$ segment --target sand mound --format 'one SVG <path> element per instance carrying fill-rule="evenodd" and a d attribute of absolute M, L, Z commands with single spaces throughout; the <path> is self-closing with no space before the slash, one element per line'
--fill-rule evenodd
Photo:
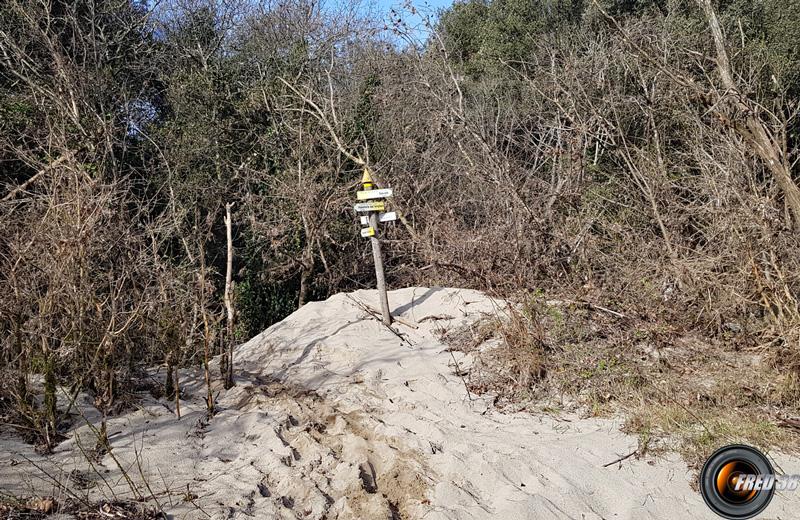
<path fill-rule="evenodd" d="M 653 464 L 631 458 L 608 467 L 604 465 L 636 449 L 636 439 L 620 433 L 615 421 L 541 417 L 525 414 L 505 414 L 491 408 L 490 399 L 469 395 L 456 369 L 469 368 L 470 359 L 449 351 L 438 339 L 442 331 L 468 324 L 482 314 L 501 311 L 502 305 L 473 290 L 410 288 L 389 293 L 393 314 L 404 319 L 391 330 L 378 323 L 363 307 L 378 308 L 375 291 L 360 291 L 307 305 L 236 349 L 237 387 L 219 395 L 219 413 L 210 419 L 204 414 L 202 374 L 184 374 L 183 419 L 176 421 L 167 403 L 144 397 L 139 409 L 111 420 L 109 428 L 114 456 L 127 471 L 134 487 L 147 495 L 146 480 L 163 508 L 176 518 L 441 519 L 501 518 L 564 519 L 715 518 L 690 486 L 691 474 L 682 462 L 673 458 Z M 15 493 L 52 488 L 42 471 L 68 483 L 81 474 L 80 494 L 134 496 L 134 492 L 108 454 L 94 468 L 86 463 L 77 447 L 93 445 L 91 431 L 85 426 L 76 428 L 51 458 L 37 457 L 30 448 L 4 436 L 0 442 L 0 487 Z M 792 518 L 800 505 L 796 494 L 777 495 L 767 512 L 774 517 Z M 796 459 L 780 458 L 783 472 L 800 472 Z"/>

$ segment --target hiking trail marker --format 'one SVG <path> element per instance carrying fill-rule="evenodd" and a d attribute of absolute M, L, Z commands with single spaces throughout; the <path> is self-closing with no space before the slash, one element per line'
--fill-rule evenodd
<path fill-rule="evenodd" d="M 371 227 L 362 228 L 361 231 L 361 236 L 364 237 L 371 237 L 375 236 L 375 230 L 374 228 L 370 226 Z"/>
<path fill-rule="evenodd" d="M 397 219 L 396 212 L 383 213 L 385 209 L 385 199 L 393 196 L 392 188 L 377 189 L 367 167 L 365 166 L 361 182 L 364 190 L 357 192 L 357 201 L 370 201 L 355 204 L 354 208 L 355 212 L 367 212 L 368 216 L 360 216 L 361 225 L 368 226 L 361 229 L 361 236 L 370 239 L 375 267 L 377 284 L 382 314 L 382 322 L 388 326 L 392 323 L 392 319 L 389 308 L 383 265 L 381 247 L 377 232 L 379 222 L 389 222 Z"/>
<path fill-rule="evenodd" d="M 366 190 L 357 192 L 357 200 L 361 200 L 380 199 L 392 197 L 393 191 L 390 187 L 385 189 L 378 189 Z"/>
<path fill-rule="evenodd" d="M 379 213 L 378 219 L 380 223 L 388 222 L 397 220 L 397 212 L 387 212 L 385 213 Z M 362 225 L 369 225 L 369 216 L 361 216 L 360 221 Z"/>
<path fill-rule="evenodd" d="M 385 207 L 385 201 L 374 201 L 372 202 L 368 202 L 358 203 L 354 205 L 355 211 L 360 212 L 365 212 L 384 211 Z"/>

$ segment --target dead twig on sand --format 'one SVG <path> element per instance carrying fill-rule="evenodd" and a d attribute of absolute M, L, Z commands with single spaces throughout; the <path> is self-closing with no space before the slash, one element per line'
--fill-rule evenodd
<path fill-rule="evenodd" d="M 469 386 L 464 376 L 464 374 L 461 370 L 459 365 L 453 353 L 453 349 L 447 349 L 452 359 L 455 366 L 455 372 L 461 379 L 467 393 L 467 396 L 470 401 L 473 401 L 474 399 L 469 389 Z"/>
<path fill-rule="evenodd" d="M 381 313 L 362 302 L 354 298 L 348 294 L 347 297 L 349 299 L 358 307 L 369 314 L 378 321 L 386 328 L 410 347 L 413 347 L 413 343 L 403 334 L 397 331 L 390 326 L 383 323 Z M 399 320 L 395 319 L 396 321 L 405 324 Z"/>
<path fill-rule="evenodd" d="M 637 449 L 608 463 L 604 464 L 603 467 L 608 467 L 621 462 L 639 453 L 639 449 L 637 447 Z"/>

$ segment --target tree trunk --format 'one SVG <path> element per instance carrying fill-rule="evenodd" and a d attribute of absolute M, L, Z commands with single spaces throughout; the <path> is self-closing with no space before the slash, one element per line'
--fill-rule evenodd
<path fill-rule="evenodd" d="M 200 241 L 199 249 L 200 269 L 198 284 L 200 293 L 199 302 L 201 316 L 203 324 L 203 361 L 204 375 L 206 387 L 206 404 L 209 414 L 213 413 L 214 409 L 214 402 L 211 384 L 211 377 L 209 364 L 212 356 L 211 347 L 211 330 L 209 325 L 208 312 L 206 301 L 206 269 L 204 247 L 202 241 Z"/>
<path fill-rule="evenodd" d="M 109 366 L 108 358 L 103 360 L 104 367 L 101 377 L 102 381 L 98 386 L 98 395 L 96 399 L 96 403 L 102 414 L 101 423 L 95 448 L 96 453 L 99 458 L 106 454 L 110 449 L 108 437 L 107 421 L 108 413 L 113 404 L 114 398 L 114 371 Z"/>
<path fill-rule="evenodd" d="M 16 374 L 14 388 L 14 396 L 18 404 L 18 408 L 21 409 L 27 405 L 28 397 L 27 380 L 26 376 L 28 367 L 25 354 L 25 350 L 22 341 L 20 329 L 20 317 L 16 315 L 14 323 L 14 343 L 15 347 L 12 353 L 17 359 Z"/>
<path fill-rule="evenodd" d="M 742 95 L 735 81 L 725 45 L 724 36 L 716 14 L 710 0 L 696 0 L 699 7 L 703 10 L 713 38 L 716 52 L 718 69 L 723 87 L 727 90 L 737 114 L 743 114 L 742 119 L 728 122 L 740 135 L 750 147 L 752 151 L 764 161 L 784 195 L 786 206 L 792 217 L 794 230 L 800 229 L 800 189 L 792 178 L 790 165 L 781 145 L 776 137 L 758 116 L 758 108 Z"/>
<path fill-rule="evenodd" d="M 210 347 L 210 329 L 208 323 L 207 313 L 204 307 L 203 309 L 204 335 L 204 347 L 203 351 L 204 357 L 203 359 L 204 375 L 206 387 L 206 403 L 208 412 L 213 412 L 214 408 L 214 402 L 211 384 L 211 378 L 209 364 L 211 356 Z"/>
<path fill-rule="evenodd" d="M 45 354 L 44 379 L 44 425 L 46 442 L 48 449 L 52 447 L 52 441 L 55 437 L 57 432 L 57 404 L 56 389 L 55 362 L 52 355 L 47 351 Z"/>
<path fill-rule="evenodd" d="M 224 376 L 224 388 L 227 389 L 234 387 L 233 372 L 233 358 L 234 332 L 234 317 L 232 277 L 233 248 L 232 237 L 232 228 L 231 209 L 234 203 L 227 203 L 225 221 L 226 228 L 227 246 L 226 278 L 224 296 L 224 303 L 227 311 L 225 355 L 226 361 L 226 368 Z"/>
<path fill-rule="evenodd" d="M 308 300 L 309 284 L 309 280 L 313 271 L 313 254 L 311 250 L 312 248 L 310 242 L 306 247 L 302 258 L 302 262 L 300 286 L 298 301 L 298 308 L 302 307 Z"/>
<path fill-rule="evenodd" d="M 227 326 L 225 329 L 221 329 L 217 341 L 217 345 L 216 349 L 220 356 L 220 376 L 224 381 L 227 375 L 228 371 L 228 365 L 227 340 Z"/>
<path fill-rule="evenodd" d="M 175 395 L 174 399 L 175 405 L 175 412 L 178 419 L 182 418 L 181 417 L 180 402 L 180 397 L 179 374 L 179 369 L 176 365 L 174 372 L 175 382 L 174 381 L 175 391 Z"/>
<path fill-rule="evenodd" d="M 166 370 L 165 383 L 165 397 L 168 399 L 173 399 L 175 395 L 174 374 L 173 356 L 171 351 L 168 351 L 166 355 L 166 359 L 165 361 L 167 366 Z"/>

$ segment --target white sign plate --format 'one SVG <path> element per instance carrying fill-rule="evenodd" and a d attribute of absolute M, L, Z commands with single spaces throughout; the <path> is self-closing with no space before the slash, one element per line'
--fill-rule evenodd
<path fill-rule="evenodd" d="M 390 188 L 386 188 L 384 189 L 377 189 L 361 191 L 357 191 L 357 200 L 365 200 L 392 197 L 394 191 Z"/>
<path fill-rule="evenodd" d="M 372 237 L 375 235 L 375 231 L 373 227 L 368 227 L 366 228 L 362 228 L 361 231 L 361 236 L 364 237 Z"/>
<path fill-rule="evenodd" d="M 379 213 L 379 222 L 388 222 L 392 221 L 397 220 L 397 212 L 387 212 L 385 213 Z M 362 225 L 369 225 L 369 216 L 361 216 L 360 221 Z"/>
<path fill-rule="evenodd" d="M 382 201 L 376 201 L 372 202 L 357 203 L 353 206 L 356 212 L 385 211 L 385 203 Z"/>

